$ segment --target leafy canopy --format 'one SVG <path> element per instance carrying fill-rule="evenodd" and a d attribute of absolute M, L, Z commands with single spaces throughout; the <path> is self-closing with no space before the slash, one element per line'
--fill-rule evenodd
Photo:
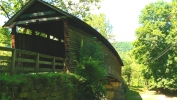
<path fill-rule="evenodd" d="M 94 28 L 100 33 L 107 39 L 109 40 L 110 38 L 110 40 L 114 38 L 110 36 L 114 35 L 110 33 L 112 33 L 112 26 L 109 21 L 108 19 L 107 21 L 105 14 L 101 13 L 101 14 L 96 15 L 98 14 L 89 14 L 86 19 L 85 22 Z"/>
<path fill-rule="evenodd" d="M 136 33 L 137 38 L 134 42 L 133 45 L 134 47 L 133 52 L 135 56 L 135 57 L 139 62 L 139 63 L 143 64 L 147 67 L 145 73 L 146 78 L 153 78 L 155 83 L 155 84 L 152 85 L 156 85 L 153 87 L 171 90 L 175 90 L 177 87 L 177 75 L 175 74 L 177 70 L 176 65 L 176 59 L 175 59 L 177 54 L 176 51 L 176 47 L 174 46 L 176 43 L 176 38 L 177 34 L 176 29 L 176 19 L 172 18 L 171 15 L 172 11 L 177 8 L 176 7 L 170 3 L 159 1 L 157 2 L 151 3 L 144 8 L 141 12 L 141 13 L 139 17 L 139 23 L 141 24 L 139 28 L 137 28 Z"/>

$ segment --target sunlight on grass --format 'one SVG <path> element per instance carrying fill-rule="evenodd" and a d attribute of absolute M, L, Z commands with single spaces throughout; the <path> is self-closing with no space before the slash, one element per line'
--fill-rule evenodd
<path fill-rule="evenodd" d="M 146 87 L 142 87 L 130 86 L 128 91 L 126 93 L 125 99 L 126 98 L 125 100 L 177 100 L 177 97 L 168 97 L 162 94 L 159 94 L 154 91 L 148 91 Z"/>
<path fill-rule="evenodd" d="M 142 90 L 145 88 L 141 87 L 129 87 L 129 89 L 126 94 L 126 98 L 125 96 L 126 100 L 142 100 L 142 99 L 139 93 L 140 91 L 140 93 L 144 91 Z"/>
<path fill-rule="evenodd" d="M 140 93 L 144 93 L 147 89 L 146 87 L 140 87 L 136 86 L 133 86 L 129 87 L 130 90 L 135 91 Z"/>

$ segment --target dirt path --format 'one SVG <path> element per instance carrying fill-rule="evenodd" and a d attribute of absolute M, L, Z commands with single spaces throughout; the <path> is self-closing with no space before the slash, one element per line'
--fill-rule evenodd
<path fill-rule="evenodd" d="M 156 92 L 154 91 L 146 91 L 143 93 L 139 95 L 141 96 L 142 100 L 177 100 L 177 97 L 168 97 L 162 94 L 156 94 Z"/>
<path fill-rule="evenodd" d="M 175 97 L 169 97 L 162 94 L 158 94 L 154 91 L 149 91 L 146 89 L 134 87 L 131 87 L 129 91 L 127 92 L 125 97 L 126 99 L 124 100 L 177 100 L 177 96 Z"/>

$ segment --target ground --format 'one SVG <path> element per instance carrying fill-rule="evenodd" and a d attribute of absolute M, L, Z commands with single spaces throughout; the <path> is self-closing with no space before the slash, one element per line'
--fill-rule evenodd
<path fill-rule="evenodd" d="M 129 87 L 129 89 L 126 94 L 126 100 L 177 100 L 177 96 L 167 96 L 163 94 L 160 94 L 155 91 L 150 91 L 145 88 L 141 87 Z"/>

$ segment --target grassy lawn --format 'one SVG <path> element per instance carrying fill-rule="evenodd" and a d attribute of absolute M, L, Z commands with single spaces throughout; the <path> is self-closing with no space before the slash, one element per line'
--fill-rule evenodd
<path fill-rule="evenodd" d="M 127 99 L 125 100 L 143 100 L 140 95 L 140 93 L 143 93 L 145 89 L 146 88 L 140 87 L 133 86 L 129 87 L 129 89 L 126 94 L 125 98 Z"/>

